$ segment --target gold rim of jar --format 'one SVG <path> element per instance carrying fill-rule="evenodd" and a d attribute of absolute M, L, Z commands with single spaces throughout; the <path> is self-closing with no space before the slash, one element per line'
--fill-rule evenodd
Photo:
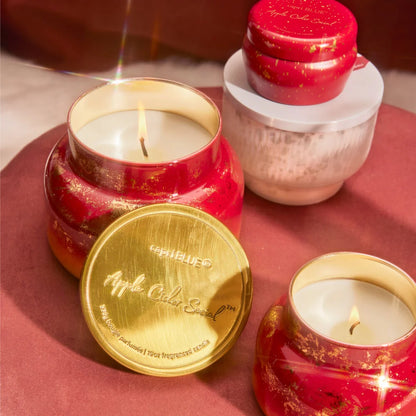
<path fill-rule="evenodd" d="M 79 146 L 88 152 L 111 160 L 111 157 L 103 155 L 87 146 L 77 135 L 77 130 L 99 117 L 109 114 L 122 111 L 137 110 L 139 102 L 147 110 L 165 111 L 183 116 L 198 123 L 210 133 L 212 138 L 206 145 L 194 152 L 179 159 L 183 160 L 199 153 L 211 145 L 214 140 L 220 136 L 222 125 L 222 120 L 219 110 L 214 102 L 206 95 L 200 91 L 188 85 L 167 79 L 142 77 L 144 78 L 130 78 L 119 81 L 112 81 L 96 87 L 82 94 L 71 106 L 67 117 L 67 121 L 69 137 Z M 116 161 L 125 164 L 138 164 L 133 162 Z M 169 161 L 153 163 L 157 165 L 169 163 Z"/>
<path fill-rule="evenodd" d="M 397 344 L 411 337 L 412 334 L 416 334 L 416 324 L 407 332 L 398 338 L 387 344 L 363 345 L 347 344 L 328 337 L 320 333 L 313 328 L 302 318 L 297 309 L 294 300 L 294 294 L 307 285 L 320 281 L 331 279 L 347 278 L 365 282 L 375 285 L 384 289 L 396 296 L 407 306 L 416 320 L 416 284 L 410 276 L 403 270 L 392 263 L 378 257 L 362 253 L 354 252 L 334 252 L 317 257 L 308 262 L 299 269 L 295 274 L 291 282 L 289 290 L 289 304 L 297 319 L 308 329 L 329 342 L 343 345 L 354 348 L 379 349 L 383 346 Z"/>

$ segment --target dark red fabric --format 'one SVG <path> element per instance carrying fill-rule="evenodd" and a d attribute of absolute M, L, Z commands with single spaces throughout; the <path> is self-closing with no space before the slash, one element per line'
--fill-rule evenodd
<path fill-rule="evenodd" d="M 157 378 L 133 373 L 115 362 L 103 352 L 91 335 L 82 317 L 78 289 L 78 280 L 67 274 L 50 252 L 46 238 L 46 208 L 43 191 L 43 169 L 48 154 L 65 130 L 64 124 L 47 132 L 24 148 L 1 173 L 1 409 L 4 416 L 29 415 L 33 416 L 58 415 L 163 415 L 198 416 L 229 415 L 261 415 L 252 391 L 251 379 L 256 333 L 263 316 L 272 303 L 287 291 L 289 282 L 296 270 L 311 258 L 329 252 L 343 250 L 359 251 L 385 258 L 404 269 L 412 276 L 416 277 L 416 149 L 415 145 L 416 115 L 387 105 L 382 105 L 369 158 L 361 170 L 348 180 L 339 193 L 324 203 L 305 207 L 290 207 L 271 203 L 247 191 L 244 202 L 241 241 L 251 264 L 254 288 L 253 308 L 246 327 L 233 349 L 215 364 L 197 374 L 171 379 Z M 221 98 L 221 88 L 203 90 L 219 102 Z M 415 415 L 416 403 L 401 415 Z"/>
<path fill-rule="evenodd" d="M 85 71 L 109 69 L 116 66 L 122 41 L 123 32 L 126 31 L 123 56 L 124 64 L 142 60 L 162 58 L 171 55 L 183 55 L 201 59 L 224 61 L 236 50 L 240 48 L 249 10 L 256 0 L 212 0 L 208 1 L 166 0 L 139 1 L 135 0 L 66 0 L 57 2 L 53 0 L 3 0 L 2 5 L 2 43 L 7 50 L 20 56 L 33 59 L 38 63 L 58 69 Z"/>
<path fill-rule="evenodd" d="M 62 70 L 87 72 L 109 69 L 117 65 L 124 29 L 127 34 L 124 47 L 124 62 L 128 63 L 180 54 L 197 58 L 225 62 L 232 53 L 241 48 L 249 11 L 257 0 L 213 0 L 205 1 L 183 0 L 59 0 L 1 0 L 1 41 L 4 48 L 18 56 L 33 60 L 38 64 Z M 352 11 L 358 21 L 358 51 L 379 67 L 383 67 L 416 70 L 416 37 L 414 33 L 414 22 L 416 18 L 416 3 L 412 0 L 339 0 Z"/>

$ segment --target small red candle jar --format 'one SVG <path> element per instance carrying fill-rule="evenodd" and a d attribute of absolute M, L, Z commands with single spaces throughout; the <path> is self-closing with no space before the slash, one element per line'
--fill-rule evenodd
<path fill-rule="evenodd" d="M 247 32 L 243 44 L 243 49 L 247 75 L 250 85 L 261 95 L 273 101 L 294 105 L 309 105 L 321 103 L 332 99 L 341 93 L 354 65 L 357 52 L 356 44 L 357 24 L 353 15 L 344 5 L 332 0 L 313 0 L 306 2 L 302 0 L 263 0 L 254 5 L 249 14 Z"/>
<path fill-rule="evenodd" d="M 52 151 L 46 164 L 45 177 L 45 191 L 50 213 L 48 237 L 52 251 L 65 268 L 76 276 L 80 276 L 86 257 L 97 237 L 110 223 L 123 214 L 144 205 L 167 202 L 188 205 L 198 208 L 216 217 L 238 236 L 240 228 L 244 184 L 242 171 L 236 155 L 221 134 L 222 122 L 220 114 L 214 103 L 202 93 L 188 86 L 167 80 L 141 78 L 103 85 L 83 95 L 73 105 L 68 114 L 68 131 Z M 157 118 L 153 126 L 158 132 L 161 142 L 156 144 L 157 151 L 148 146 L 149 160 L 143 159 L 138 135 L 133 138 L 138 151 L 132 156 L 118 152 L 117 141 L 131 153 L 124 144 L 123 132 L 129 130 L 128 121 L 117 119 L 132 111 L 136 113 L 133 117 L 137 119 L 137 108 L 139 100 L 141 106 L 158 116 L 163 115 L 162 122 Z M 88 142 L 79 131 L 100 118 L 117 117 L 93 133 L 92 141 Z M 208 138 L 201 147 L 194 148 L 194 128 L 205 130 Z M 115 124 L 119 124 L 116 137 L 110 147 L 106 146 L 104 135 Z M 182 127 L 191 123 L 195 124 L 188 133 Z M 166 123 L 174 116 L 172 127 Z M 158 155 L 167 149 L 167 155 Z M 168 139 L 176 133 L 174 141 Z M 192 137 L 183 138 L 184 134 Z"/>
<path fill-rule="evenodd" d="M 405 272 L 392 264 L 376 257 L 358 253 L 340 252 L 322 256 L 309 262 L 296 273 L 291 283 L 288 296 L 281 299 L 270 308 L 259 327 L 253 376 L 253 385 L 257 399 L 266 416 L 335 415 L 352 416 L 381 414 L 387 416 L 397 415 L 415 405 L 416 393 L 416 284 Z M 343 306 L 351 300 L 358 303 L 362 314 L 346 325 L 336 322 L 338 312 L 342 322 Z"/>

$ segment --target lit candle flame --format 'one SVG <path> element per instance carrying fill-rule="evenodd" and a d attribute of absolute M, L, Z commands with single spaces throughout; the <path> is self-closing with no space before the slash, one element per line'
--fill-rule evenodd
<path fill-rule="evenodd" d="M 139 101 L 138 106 L 138 136 L 143 154 L 146 158 L 148 157 L 148 153 L 145 144 L 146 139 L 147 141 L 147 128 L 145 116 L 145 111 L 143 106 Z"/>
<path fill-rule="evenodd" d="M 349 319 L 350 328 L 349 329 L 350 335 L 353 335 L 353 332 L 356 326 L 358 326 L 360 323 L 360 318 L 358 309 L 356 305 L 355 304 L 352 308 Z"/>

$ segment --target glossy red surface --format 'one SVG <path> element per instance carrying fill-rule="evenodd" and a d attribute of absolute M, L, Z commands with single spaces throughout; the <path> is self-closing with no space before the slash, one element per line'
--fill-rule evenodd
<path fill-rule="evenodd" d="M 243 53 L 248 80 L 253 89 L 266 98 L 276 102 L 292 105 L 310 105 L 323 103 L 337 96 L 342 92 L 355 63 L 356 57 L 356 49 L 352 49 L 348 53 L 328 61 L 321 61 L 310 63 L 300 62 L 278 59 L 262 53 L 245 37 L 243 44 Z"/>
<path fill-rule="evenodd" d="M 247 33 L 243 43 L 243 48 L 248 79 L 251 86 L 261 95 L 273 101 L 291 105 L 312 105 L 328 101 L 341 93 L 352 69 L 357 53 L 356 43 L 357 31 L 357 23 L 352 13 L 343 5 L 332 0 L 314 0 L 307 2 L 300 0 L 291 1 L 283 0 L 265 0 L 255 4 L 249 13 Z"/>
<path fill-rule="evenodd" d="M 337 415 L 349 416 L 382 414 L 386 416 L 398 415 L 410 406 L 416 395 L 414 388 L 416 384 L 416 328 L 406 337 L 390 345 L 369 347 L 355 346 L 334 342 L 311 331 L 298 318 L 284 296 L 268 310 L 260 325 L 257 336 L 256 355 L 253 374 L 253 385 L 257 399 L 266 416 Z"/>
<path fill-rule="evenodd" d="M 288 0 L 264 0 L 255 4 L 249 13 L 247 34 L 250 40 L 258 50 L 270 56 L 280 59 L 304 62 L 315 62 L 333 59 L 348 53 L 356 46 L 357 25 L 354 15 L 344 5 L 332 0 Z"/>
<path fill-rule="evenodd" d="M 219 135 L 200 151 L 181 160 L 157 164 L 138 164 L 121 162 L 95 154 L 80 145 L 66 134 L 57 144 L 50 155 L 45 169 L 45 190 L 50 212 L 48 236 L 52 250 L 61 263 L 75 276 L 79 277 L 88 252 L 98 235 L 113 221 L 121 215 L 143 205 L 166 202 L 176 203 L 194 206 L 209 213 L 224 223 L 237 237 L 240 231 L 242 204 L 244 185 L 243 175 L 238 159 L 226 140 Z"/>

